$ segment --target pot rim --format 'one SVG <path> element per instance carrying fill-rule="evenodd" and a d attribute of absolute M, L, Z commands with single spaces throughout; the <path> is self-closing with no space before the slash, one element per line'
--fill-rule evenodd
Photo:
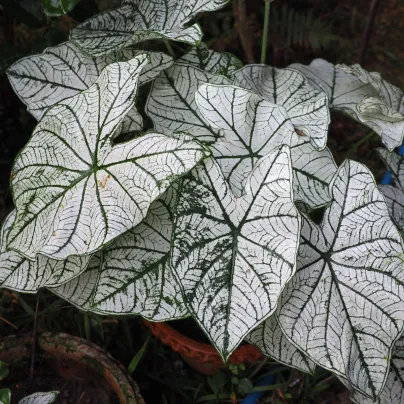
<path fill-rule="evenodd" d="M 40 350 L 37 354 L 45 353 L 47 356 L 57 358 L 61 360 L 67 359 L 72 362 L 83 363 L 97 372 L 106 382 L 112 391 L 118 395 L 121 404 L 145 404 L 137 385 L 124 369 L 123 366 L 101 347 L 85 339 L 65 333 L 58 333 L 44 332 L 38 334 L 37 342 Z M 14 361 L 25 357 L 30 359 L 33 338 L 31 333 L 22 335 L 12 335 L 0 337 L 0 359 L 6 363 L 11 363 Z M 102 373 L 98 370 L 102 367 Z"/>

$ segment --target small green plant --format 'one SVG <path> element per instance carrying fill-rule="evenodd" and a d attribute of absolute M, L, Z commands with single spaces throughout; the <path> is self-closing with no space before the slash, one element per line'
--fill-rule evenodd
<path fill-rule="evenodd" d="M 13 88 L 39 122 L 28 144 L 17 157 L 10 177 L 15 209 L 4 222 L 1 235 L 0 286 L 32 294 L 44 286 L 83 310 L 108 315 L 140 315 L 152 321 L 165 321 L 193 316 L 225 361 L 245 338 L 259 347 L 266 355 L 288 366 L 312 374 L 318 365 L 336 374 L 352 391 L 352 401 L 363 403 L 378 399 L 393 402 L 403 389 L 401 346 L 404 321 L 403 241 L 396 223 L 403 210 L 399 203 L 387 203 L 368 168 L 348 159 L 338 168 L 326 144 L 331 109 L 342 112 L 379 133 L 386 148 L 382 153 L 386 161 L 397 159 L 391 152 L 402 144 L 404 134 L 403 93 L 380 77 L 357 66 L 335 66 L 319 58 L 308 66 L 294 64 L 282 70 L 265 64 L 244 66 L 232 55 L 213 52 L 201 43 L 201 27 L 188 24 L 198 12 L 215 10 L 227 4 L 226 0 L 163 1 L 124 0 L 120 8 L 97 15 L 72 30 L 70 41 L 14 63 L 7 72 Z M 145 40 L 162 40 L 170 54 L 133 49 Z M 175 56 L 169 40 L 193 45 L 188 54 Z M 234 376 L 234 391 L 241 394 L 252 390 L 248 380 Z M 320 226 L 310 219 L 311 210 L 325 208 Z M 139 86 L 149 96 L 144 104 L 136 103 Z M 130 139 L 120 143 L 121 134 Z"/>

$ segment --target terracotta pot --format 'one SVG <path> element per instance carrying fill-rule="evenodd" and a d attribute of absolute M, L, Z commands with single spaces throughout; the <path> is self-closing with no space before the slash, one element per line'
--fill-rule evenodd
<path fill-rule="evenodd" d="M 201 373 L 207 375 L 213 375 L 218 369 L 224 365 L 223 361 L 219 354 L 213 346 L 209 344 L 199 342 L 188 337 L 182 334 L 166 323 L 155 323 L 144 320 L 144 324 L 150 329 L 153 335 L 161 340 L 165 344 L 171 347 L 174 351 L 178 352 L 181 356 L 192 368 Z M 238 347 L 229 358 L 229 363 L 235 365 L 253 363 L 266 357 L 254 346 L 249 344 Z"/>
<path fill-rule="evenodd" d="M 37 354 L 46 361 L 49 367 L 66 380 L 74 379 L 83 383 L 99 380 L 100 388 L 107 388 L 118 396 L 120 404 L 145 404 L 134 381 L 127 375 L 119 363 L 98 346 L 83 339 L 63 333 L 43 333 L 38 336 L 38 345 Z M 9 336 L 0 339 L 0 360 L 8 364 L 12 367 L 23 359 L 31 358 L 32 336 Z"/>

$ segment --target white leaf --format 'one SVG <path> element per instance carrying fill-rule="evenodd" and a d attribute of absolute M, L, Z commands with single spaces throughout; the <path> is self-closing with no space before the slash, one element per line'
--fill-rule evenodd
<path fill-rule="evenodd" d="M 12 65 L 7 71 L 8 77 L 15 92 L 26 105 L 35 118 L 40 119 L 48 108 L 61 101 L 75 95 L 91 86 L 97 79 L 104 68 L 113 62 L 130 60 L 146 52 L 136 50 L 126 49 L 109 54 L 94 58 L 82 53 L 78 47 L 69 41 L 55 47 L 48 48 L 41 54 L 29 56 L 21 59 Z M 149 63 L 145 65 L 139 77 L 139 84 L 143 84 L 153 79 L 163 70 L 173 65 L 173 60 L 170 56 L 157 52 L 147 52 L 150 59 Z"/>
<path fill-rule="evenodd" d="M 388 372 L 388 363 L 385 358 L 390 356 L 393 344 L 403 332 L 404 308 L 403 302 L 404 296 L 404 266 L 400 256 L 403 252 L 401 237 L 389 217 L 386 204 L 368 169 L 359 163 L 346 161 L 339 169 L 330 187 L 332 202 L 325 212 L 322 224 L 318 226 L 305 217 L 303 221 L 297 271 L 282 295 L 278 318 L 279 324 L 289 340 L 321 366 L 348 380 L 350 387 L 374 398 L 382 391 Z"/>
<path fill-rule="evenodd" d="M 327 133 L 330 120 L 330 116 L 327 96 L 321 91 L 316 90 L 310 85 L 305 77 L 298 71 L 290 69 L 280 69 L 264 65 L 248 65 L 236 72 L 234 76 L 235 77 L 234 84 L 240 87 L 253 91 L 273 103 L 284 107 L 288 114 L 294 127 L 310 137 L 312 144 L 316 149 L 321 150 L 325 148 L 327 141 Z"/>
<path fill-rule="evenodd" d="M 182 318 L 188 314 L 181 296 L 181 291 L 169 265 L 170 243 L 172 228 L 171 206 L 175 200 L 175 195 L 171 189 L 164 198 L 153 203 L 146 218 L 139 226 L 118 238 L 102 252 L 102 260 L 100 253 L 96 254 L 89 265 L 89 269 L 79 277 L 53 291 L 61 297 L 82 309 L 104 314 L 121 315 L 140 315 L 152 321 L 165 321 Z"/>
<path fill-rule="evenodd" d="M 211 146 L 213 154 L 236 195 L 241 195 L 245 181 L 257 160 L 283 144 L 290 145 L 291 151 L 292 165 L 294 169 L 294 181 L 295 199 L 300 200 L 314 207 L 322 206 L 329 201 L 328 186 L 330 180 L 337 168 L 328 149 L 317 151 L 310 143 L 310 139 L 306 136 L 298 136 L 290 119 L 284 107 L 276 105 L 259 95 L 238 87 L 230 86 L 202 85 L 196 94 L 196 101 L 200 112 L 209 126 L 219 131 L 224 136 Z"/>
<path fill-rule="evenodd" d="M 397 87 L 391 84 L 384 80 L 378 72 L 369 72 L 362 68 L 359 64 L 349 66 L 345 65 L 337 65 L 337 67 L 347 73 L 355 76 L 361 81 L 366 84 L 370 84 L 377 91 L 380 98 L 384 103 L 395 111 L 399 113 L 404 113 L 404 93 Z"/>
<path fill-rule="evenodd" d="M 337 170 L 337 166 L 333 158 L 332 154 L 328 148 L 319 151 L 315 149 L 309 140 L 300 137 L 299 143 L 291 147 L 291 151 L 292 165 L 294 177 L 294 200 L 303 202 L 311 209 L 322 207 L 330 202 L 329 185 L 333 176 Z"/>
<path fill-rule="evenodd" d="M 90 312 L 93 299 L 93 294 L 97 283 L 101 261 L 102 252 L 99 252 L 93 255 L 87 268 L 81 275 L 58 287 L 50 288 L 48 289 L 63 299 L 67 301 L 81 310 Z"/>
<path fill-rule="evenodd" d="M 351 398 L 354 403 L 361 404 L 370 404 L 374 403 L 381 404 L 404 404 L 404 338 L 400 338 L 397 342 L 394 348 L 391 360 L 390 369 L 385 386 L 381 394 L 376 401 L 374 401 L 363 395 L 357 392 L 354 392 Z"/>
<path fill-rule="evenodd" d="M 260 349 L 262 353 L 281 363 L 307 373 L 314 373 L 315 368 L 315 364 L 293 345 L 289 342 L 280 328 L 275 315 L 273 315 L 248 335 L 246 339 L 251 343 L 255 345 Z"/>
<path fill-rule="evenodd" d="M 385 163 L 394 181 L 394 186 L 390 185 L 381 185 L 379 188 L 384 196 L 391 216 L 399 228 L 404 232 L 404 161 L 404 157 L 400 156 L 395 153 L 389 153 L 386 149 L 379 148 L 377 151 Z"/>
<path fill-rule="evenodd" d="M 214 159 L 209 159 L 197 168 L 180 183 L 174 230 L 172 260 L 174 270 L 183 290 L 184 297 L 190 311 L 222 356 L 226 360 L 247 334 L 275 310 L 280 293 L 295 271 L 296 254 L 299 240 L 300 218 L 292 200 L 292 191 L 289 149 L 285 146 L 275 150 L 257 163 L 245 187 L 245 194 L 238 198 L 234 196 Z"/>
<path fill-rule="evenodd" d="M 147 63 L 146 55 L 129 61 L 109 65 L 102 73 L 96 83 L 87 90 L 56 105 L 46 113 L 36 128 L 30 141 L 17 158 L 13 168 L 12 187 L 17 213 L 15 222 L 8 236 L 8 248 L 15 249 L 32 260 L 38 252 L 51 258 L 63 259 L 69 256 L 93 253 L 143 220 L 151 203 L 160 196 L 174 180 L 194 167 L 196 163 L 209 153 L 201 145 L 193 142 L 191 136 L 181 135 L 168 136 L 151 133 L 112 147 L 111 138 L 121 124 L 124 117 L 133 106 L 137 85 L 137 78 L 143 65 Z"/>
<path fill-rule="evenodd" d="M 394 187 L 390 185 L 382 185 L 378 187 L 384 196 L 391 216 L 394 221 L 401 231 L 404 231 L 404 194 L 403 190 Z"/>
<path fill-rule="evenodd" d="M 90 256 L 75 257 L 73 256 L 64 261 L 57 261 L 38 255 L 34 261 L 30 261 L 16 251 L 6 251 L 6 241 L 7 235 L 15 219 L 15 211 L 13 211 L 6 219 L 2 226 L 0 238 L 0 287 L 27 293 L 35 293 L 42 287 L 49 287 L 61 285 L 76 277 L 85 270 L 90 260 Z"/>
<path fill-rule="evenodd" d="M 220 135 L 217 130 L 208 125 L 200 115 L 195 102 L 195 94 L 199 86 L 204 83 L 223 84 L 230 84 L 229 80 L 222 76 L 217 76 L 201 70 L 193 66 L 176 63 L 173 67 L 163 72 L 154 80 L 146 108 L 146 111 L 153 121 L 155 130 L 163 133 L 168 134 L 174 131 L 183 131 L 195 136 L 201 141 L 210 142 L 214 142 Z"/>
<path fill-rule="evenodd" d="M 40 392 L 34 393 L 26 397 L 19 401 L 19 404 L 50 404 L 55 402 L 60 392 L 56 391 L 52 391 L 50 392 Z"/>
<path fill-rule="evenodd" d="M 177 61 L 181 63 L 195 66 L 204 71 L 216 75 L 221 75 L 231 79 L 233 78 L 235 71 L 243 66 L 242 62 L 236 57 L 229 53 L 221 53 L 210 50 L 208 48 L 203 42 L 194 48 Z"/>
<path fill-rule="evenodd" d="M 102 55 L 115 49 L 119 49 L 130 46 L 143 41 L 154 39 L 165 39 L 183 42 L 193 45 L 197 44 L 201 41 L 202 35 L 201 29 L 197 23 L 189 27 L 185 26 L 199 13 L 206 11 L 214 11 L 226 5 L 228 0 L 124 0 L 119 8 L 99 14 L 89 19 L 71 31 L 70 39 L 86 52 L 97 56 Z"/>
<path fill-rule="evenodd" d="M 396 111 L 391 108 L 380 96 L 378 90 L 370 84 L 364 82 L 352 74 L 348 74 L 342 69 L 333 65 L 322 59 L 316 59 L 308 66 L 293 63 L 290 67 L 300 71 L 306 77 L 313 88 L 321 90 L 327 94 L 331 108 L 346 113 L 356 120 L 370 127 L 381 136 L 383 142 L 390 151 L 402 144 L 404 133 L 404 117 Z"/>

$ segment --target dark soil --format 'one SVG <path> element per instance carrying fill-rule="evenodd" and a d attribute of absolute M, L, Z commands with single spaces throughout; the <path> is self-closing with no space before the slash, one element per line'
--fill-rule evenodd
<path fill-rule="evenodd" d="M 39 392 L 59 391 L 60 393 L 55 403 L 62 404 L 119 404 L 119 400 L 115 393 L 101 387 L 99 381 L 86 382 L 74 378 L 67 380 L 60 376 L 48 367 L 46 362 L 42 361 L 38 361 L 35 366 L 35 371 L 31 386 L 28 386 L 29 373 L 29 363 L 25 362 L 16 368 L 11 368 L 9 376 L 2 383 L 2 387 L 6 387 L 10 389 L 12 393 L 12 403 L 17 403 L 23 398 L 32 393 Z"/>

